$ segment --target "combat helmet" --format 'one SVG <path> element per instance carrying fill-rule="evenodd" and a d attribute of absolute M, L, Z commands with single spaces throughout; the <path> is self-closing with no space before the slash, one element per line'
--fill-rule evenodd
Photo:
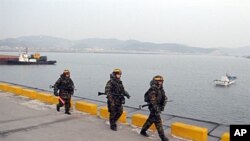
<path fill-rule="evenodd" d="M 122 73 L 121 69 L 116 68 L 116 69 L 113 70 L 113 74 L 116 75 L 117 74 L 122 75 Z"/>
<path fill-rule="evenodd" d="M 158 81 L 164 81 L 163 77 L 161 75 L 157 75 L 153 77 L 153 80 Z"/>

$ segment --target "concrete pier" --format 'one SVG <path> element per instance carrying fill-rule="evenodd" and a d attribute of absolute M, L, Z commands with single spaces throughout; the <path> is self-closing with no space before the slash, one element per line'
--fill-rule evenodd
<path fill-rule="evenodd" d="M 62 107 L 60 112 L 57 112 L 54 102 L 51 102 L 51 98 L 48 97 L 48 102 L 42 102 L 35 98 L 29 98 L 26 96 L 21 95 L 19 88 L 24 86 L 18 86 L 11 84 L 10 92 L 9 93 L 5 86 L 0 87 L 0 114 L 1 112 L 0 121 L 0 141 L 13 141 L 17 140 L 22 141 L 49 141 L 47 140 L 60 141 L 68 140 L 75 141 L 126 141 L 153 140 L 158 141 L 159 139 L 157 132 L 149 132 L 150 136 L 149 138 L 144 137 L 139 134 L 140 128 L 133 125 L 131 120 L 133 116 L 142 114 L 143 115 L 148 115 L 149 111 L 145 110 L 141 110 L 131 107 L 125 107 L 126 115 L 126 123 L 120 122 L 118 127 L 118 131 L 113 131 L 109 129 L 109 124 L 107 120 L 99 117 L 99 111 L 105 106 L 104 102 L 84 98 L 74 97 L 73 99 L 73 103 L 82 103 L 83 100 L 91 105 L 97 106 L 97 115 L 86 112 L 82 112 L 81 110 L 77 110 L 73 104 L 71 111 L 73 115 L 65 115 Z M 185 134 L 185 130 L 188 130 L 196 126 L 206 130 L 206 139 L 201 140 L 216 141 L 221 140 L 222 135 L 229 131 L 229 126 L 207 121 L 203 121 L 199 120 L 172 115 L 162 114 L 163 123 L 166 136 L 172 141 L 180 141 L 190 139 L 197 136 L 195 135 L 200 131 L 189 134 Z M 171 131 L 172 125 L 175 125 L 175 132 Z M 186 124 L 172 124 L 177 122 Z M 184 140 L 182 137 L 182 133 L 185 138 Z M 41 93 L 40 89 L 37 93 Z M 12 94 L 16 92 L 20 94 Z M 179 135 L 177 137 L 173 134 Z"/>

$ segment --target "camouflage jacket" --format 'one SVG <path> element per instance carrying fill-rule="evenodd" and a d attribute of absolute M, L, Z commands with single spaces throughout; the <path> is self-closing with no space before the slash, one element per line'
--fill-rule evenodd
<path fill-rule="evenodd" d="M 164 110 L 166 103 L 167 99 L 168 99 L 163 88 L 158 86 L 156 81 L 152 80 L 150 83 L 150 87 L 151 86 L 145 94 L 144 97 L 144 101 L 150 104 L 149 106 L 149 110 L 152 111 L 159 112 L 164 111 Z"/>
<path fill-rule="evenodd" d="M 125 90 L 121 80 L 116 78 L 113 74 L 110 74 L 110 79 L 107 83 L 105 89 L 105 93 L 107 94 L 107 98 L 108 100 L 111 104 L 112 105 L 120 105 L 125 104 L 125 99 L 123 95 L 121 95 L 125 93 Z"/>
<path fill-rule="evenodd" d="M 54 91 L 56 91 L 56 93 L 59 89 L 59 96 L 63 98 L 70 98 L 72 94 L 73 96 L 74 92 L 74 84 L 71 78 L 66 77 L 63 75 L 61 75 L 61 76 L 56 82 L 54 85 Z"/>

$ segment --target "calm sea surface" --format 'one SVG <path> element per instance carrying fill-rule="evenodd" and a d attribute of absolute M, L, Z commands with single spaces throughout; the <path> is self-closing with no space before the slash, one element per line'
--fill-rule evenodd
<path fill-rule="evenodd" d="M 18 66 L 0 65 L 0 81 L 6 81 L 49 90 L 49 85 L 54 84 L 64 69 L 69 69 L 73 80 L 77 89 L 75 95 L 106 101 L 105 97 L 97 97 L 97 91 L 104 91 L 105 84 L 109 79 L 109 75 L 114 68 L 121 68 L 123 72 L 122 78 L 125 88 L 131 95 L 131 99 L 126 100 L 126 105 L 137 107 L 140 104 L 144 104 L 144 94 L 149 87 L 149 83 L 153 76 L 159 74 L 163 75 L 165 79 L 164 83 L 164 87 L 170 100 L 174 100 L 174 102 L 168 103 L 165 112 L 176 115 L 211 121 L 227 124 L 250 124 L 250 59 L 231 57 L 199 56 L 185 55 L 163 55 L 159 54 L 155 55 L 149 54 L 105 54 L 83 53 L 41 53 L 50 59 L 59 61 L 56 65 L 26 66 Z M 228 87 L 218 87 L 214 85 L 213 80 L 218 79 L 226 73 L 238 76 L 236 83 Z M 14 54 L 1 52 L 0 54 Z"/>

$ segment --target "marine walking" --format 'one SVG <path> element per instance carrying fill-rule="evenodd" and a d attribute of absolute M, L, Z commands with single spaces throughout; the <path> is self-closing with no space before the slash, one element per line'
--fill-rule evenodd
<path fill-rule="evenodd" d="M 74 84 L 71 78 L 70 77 L 70 71 L 68 70 L 64 70 L 60 77 L 56 82 L 53 87 L 54 89 L 54 95 L 59 97 L 59 102 L 56 107 L 58 112 L 60 111 L 60 107 L 66 106 L 65 107 L 65 114 L 71 115 L 70 114 L 71 101 L 71 97 L 74 93 Z M 59 90 L 59 94 L 58 92 Z"/>
<path fill-rule="evenodd" d="M 141 130 L 140 134 L 146 137 L 150 137 L 148 136 L 147 131 L 152 124 L 155 124 L 159 135 L 162 141 L 168 141 L 168 138 L 165 136 L 162 124 L 161 115 L 162 110 L 163 112 L 167 102 L 167 97 L 164 90 L 163 85 L 164 80 L 162 76 L 156 75 L 150 82 L 150 87 L 147 91 L 144 96 L 144 101 L 148 103 L 143 106 L 148 106 L 150 113 L 149 117 L 144 124 Z M 105 89 L 105 93 L 98 92 L 98 95 L 106 95 L 107 101 L 107 105 L 109 114 L 110 129 L 117 132 L 117 121 L 121 116 L 123 112 L 123 104 L 125 104 L 125 97 L 129 99 L 131 97 L 125 89 L 121 80 L 122 72 L 120 69 L 114 69 L 110 76 L 110 80 L 106 84 Z M 60 111 L 60 107 L 65 106 L 65 114 L 71 114 L 69 111 L 71 106 L 70 103 L 71 97 L 74 93 L 74 84 L 71 78 L 70 79 L 70 74 L 69 70 L 64 70 L 60 77 L 53 86 L 54 90 L 54 95 L 59 97 L 59 102 L 57 105 L 57 111 Z"/>
<path fill-rule="evenodd" d="M 141 130 L 140 134 L 144 136 L 149 137 L 149 136 L 146 131 L 149 129 L 152 124 L 155 124 L 156 127 L 160 138 L 161 138 L 162 141 L 168 141 L 168 138 L 165 136 L 162 124 L 161 116 L 160 115 L 163 110 L 164 112 L 165 105 L 166 107 L 167 99 L 168 99 L 163 88 L 163 84 L 164 80 L 162 76 L 158 75 L 152 78 L 154 79 L 150 81 L 150 87 L 144 96 L 144 101 L 148 103 L 148 108 L 150 112 L 150 114 L 148 118 L 144 124 Z"/>
<path fill-rule="evenodd" d="M 119 119 L 123 112 L 123 104 L 125 104 L 125 100 L 124 96 L 127 96 L 125 97 L 130 98 L 130 96 L 124 88 L 123 84 L 121 80 L 122 71 L 119 69 L 114 69 L 112 73 L 110 75 L 110 79 L 106 84 L 105 89 L 105 93 L 107 96 L 107 101 L 108 111 L 110 114 L 109 118 L 110 124 L 110 129 L 114 131 L 117 131 L 117 125 L 116 123 L 118 119 Z"/>

